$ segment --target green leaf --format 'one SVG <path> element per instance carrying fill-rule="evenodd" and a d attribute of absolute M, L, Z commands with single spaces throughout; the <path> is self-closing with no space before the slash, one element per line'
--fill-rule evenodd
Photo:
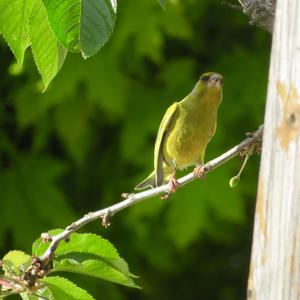
<path fill-rule="evenodd" d="M 82 260 L 81 255 L 73 254 L 75 255 L 69 254 L 67 259 L 63 259 L 60 261 L 55 263 L 54 267 L 53 272 L 68 272 L 77 273 L 98 278 L 116 283 L 130 287 L 139 288 L 134 282 L 131 275 L 127 275 L 121 271 L 117 263 L 112 263 L 108 260 L 100 260 L 99 257 L 95 257 L 95 259 L 86 259 Z"/>
<path fill-rule="evenodd" d="M 30 292 L 28 291 L 26 291 L 20 294 L 21 298 L 24 300 L 47 300 L 56 300 L 53 295 L 51 291 L 48 287 L 43 284 L 43 285 L 40 286 L 40 288 Z M 40 281 L 39 282 L 40 284 Z"/>
<path fill-rule="evenodd" d="M 133 281 L 132 279 L 134 275 L 130 273 L 127 263 L 119 255 L 119 254 L 113 245 L 107 240 L 94 234 L 86 233 L 80 234 L 75 232 L 71 237 L 70 241 L 60 243 L 56 251 L 56 256 L 54 262 L 54 267 L 53 271 L 65 271 L 83 274 L 96 277 L 131 287 L 138 287 Z M 34 242 L 32 251 L 34 256 L 38 256 L 45 252 L 48 245 L 42 242 L 40 238 Z M 53 230 L 48 233 L 54 235 L 58 234 L 62 230 Z"/>
<path fill-rule="evenodd" d="M 28 19 L 31 12 L 33 0 L 0 0 L 0 31 L 6 41 L 14 54 L 17 60 L 20 68 L 22 66 L 24 58 L 24 53 L 27 48 L 30 44 L 28 33 Z"/>
<path fill-rule="evenodd" d="M 56 255 L 65 255 L 69 253 L 75 252 L 79 252 L 91 254 L 108 258 L 119 258 L 119 254 L 113 245 L 107 240 L 97 235 L 89 233 L 73 233 L 69 241 L 68 242 L 60 243 L 56 251 Z M 48 245 L 43 242 L 41 238 L 38 238 L 33 244 L 32 248 L 32 252 L 33 256 L 40 256 L 47 249 Z M 51 235 L 56 235 L 63 231 L 62 229 L 55 229 L 47 232 Z"/>
<path fill-rule="evenodd" d="M 110 0 L 111 4 L 112 7 L 115 13 L 117 12 L 117 0 Z"/>
<path fill-rule="evenodd" d="M 24 268 L 31 263 L 31 256 L 21 251 L 17 250 L 14 250 L 10 251 L 2 258 L 3 268 L 6 274 L 15 275 L 21 275 L 21 268 L 24 267 Z"/>
<path fill-rule="evenodd" d="M 35 62 L 41 75 L 46 89 L 51 81 L 56 75 L 60 69 L 66 57 L 67 51 L 57 40 L 51 28 L 47 18 L 47 13 L 42 0 L 35 0 L 30 18 L 29 25 L 29 31 L 31 42 L 31 47 Z"/>
<path fill-rule="evenodd" d="M 113 31 L 116 16 L 114 9 L 117 7 L 111 5 L 116 1 L 102 0 L 68 0 L 64 1 L 54 0 L 43 0 L 47 11 L 50 23 L 59 41 L 69 50 L 73 52 L 81 52 L 84 58 L 86 58 L 94 54 L 107 42 Z"/>
<path fill-rule="evenodd" d="M 62 277 L 56 276 L 54 277 L 50 276 L 52 277 L 47 277 L 41 280 L 47 286 L 50 291 L 52 295 L 51 299 L 78 300 L 91 300 L 96 299 L 88 293 L 88 292 L 81 288 L 77 286 L 72 282 Z"/>
<path fill-rule="evenodd" d="M 44 294 L 49 290 L 47 289 L 45 289 L 43 295 L 39 292 L 38 295 L 31 294 L 24 292 L 20 294 L 21 298 L 24 300 L 40 300 L 44 298 L 38 297 L 40 296 L 44 296 L 45 298 L 43 299 L 50 299 L 52 298 L 49 298 L 50 293 L 48 292 L 47 296 L 49 297 L 47 297 L 46 298 Z"/>

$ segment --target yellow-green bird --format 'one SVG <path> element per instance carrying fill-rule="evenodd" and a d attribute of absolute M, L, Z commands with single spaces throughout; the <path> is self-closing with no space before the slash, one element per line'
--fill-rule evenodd
<path fill-rule="evenodd" d="M 200 177 L 203 173 L 201 166 L 203 165 L 206 148 L 209 142 L 216 132 L 217 114 L 218 108 L 222 100 L 222 85 L 223 79 L 222 75 L 212 72 L 202 74 L 200 78 L 193 89 L 182 101 L 173 103 L 167 110 L 160 124 L 155 144 L 154 155 L 154 171 L 143 181 L 134 188 L 138 190 L 149 187 L 153 188 L 161 185 L 169 181 L 170 189 L 170 193 L 175 192 L 178 185 L 176 178 L 176 170 L 185 168 L 191 166 L 196 166 L 194 173 Z"/>

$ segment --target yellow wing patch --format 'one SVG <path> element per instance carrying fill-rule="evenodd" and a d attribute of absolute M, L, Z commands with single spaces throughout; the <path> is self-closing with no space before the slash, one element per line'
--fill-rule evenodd
<path fill-rule="evenodd" d="M 160 124 L 155 144 L 154 155 L 154 168 L 156 176 L 155 175 L 156 186 L 162 185 L 164 176 L 163 171 L 163 161 L 162 144 L 164 136 L 166 133 L 173 118 L 174 114 L 178 108 L 178 102 L 175 102 L 168 108 Z"/>

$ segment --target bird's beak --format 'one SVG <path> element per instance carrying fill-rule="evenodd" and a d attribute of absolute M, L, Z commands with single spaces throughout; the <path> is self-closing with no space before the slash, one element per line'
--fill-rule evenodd
<path fill-rule="evenodd" d="M 218 74 L 215 74 L 211 76 L 209 80 L 208 85 L 210 87 L 216 87 L 220 89 L 222 87 L 223 79 L 222 75 Z"/>

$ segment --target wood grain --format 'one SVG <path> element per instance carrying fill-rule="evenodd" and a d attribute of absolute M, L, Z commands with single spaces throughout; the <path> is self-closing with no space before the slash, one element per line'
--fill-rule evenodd
<path fill-rule="evenodd" d="M 251 262 L 248 286 L 248 299 L 254 300 L 293 300 L 300 299 L 300 132 L 299 128 L 300 124 L 300 0 L 277 0 L 270 67 L 267 101 L 265 115 L 262 155 L 257 199 Z"/>

